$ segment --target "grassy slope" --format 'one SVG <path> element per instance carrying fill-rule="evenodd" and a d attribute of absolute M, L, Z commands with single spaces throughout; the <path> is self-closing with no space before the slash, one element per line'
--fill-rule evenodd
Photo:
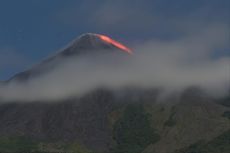
<path fill-rule="evenodd" d="M 92 153 L 92 152 L 78 144 L 79 143 L 73 143 L 67 144 L 60 142 L 38 142 L 22 137 L 14 137 L 8 138 L 6 137 L 2 138 L 4 137 L 0 138 L 0 153 L 58 153 L 62 152 L 69 153 Z"/>
<path fill-rule="evenodd" d="M 219 136 L 210 141 L 206 143 L 202 141 L 196 143 L 188 147 L 175 152 L 176 153 L 229 153 L 230 149 L 230 129 Z"/>
<path fill-rule="evenodd" d="M 141 153 L 143 150 L 143 153 L 171 153 L 182 148 L 190 149 L 192 144 L 194 144 L 200 148 L 213 148 L 210 146 L 225 146 L 226 142 L 221 140 L 224 137 L 216 137 L 230 128 L 229 120 L 226 116 L 222 116 L 224 112 L 229 111 L 229 108 L 217 104 L 205 105 L 201 104 L 197 105 L 193 105 L 179 104 L 172 106 L 165 104 L 147 104 L 143 106 L 139 105 L 122 107 L 113 111 L 109 117 L 113 131 L 114 139 L 114 147 L 112 152 L 117 153 Z M 39 151 L 42 153 L 48 153 L 63 152 L 70 153 L 91 153 L 89 150 L 76 143 L 69 144 L 57 143 L 34 142 L 22 137 L 16 137 L 14 138 L 0 138 L 0 152 L 8 153 L 14 153 Z M 210 143 L 197 144 L 198 140 L 203 140 Z M 216 147 L 215 148 L 220 150 L 220 148 Z M 158 134 L 159 134 L 161 139 L 160 140 Z M 186 147 L 190 146 L 190 148 Z"/>
<path fill-rule="evenodd" d="M 147 146 L 156 142 L 160 139 L 159 135 L 155 132 L 154 128 L 151 125 L 149 118 L 150 116 L 145 111 L 143 106 L 139 104 L 129 104 L 125 109 L 122 116 L 115 122 L 113 129 L 114 141 L 115 139 L 116 144 L 112 152 L 117 153 L 141 153 Z"/>
<path fill-rule="evenodd" d="M 0 152 L 8 153 L 9 152 L 16 152 L 21 153 L 26 152 L 30 152 L 34 150 L 37 150 L 38 148 L 36 144 L 37 143 L 23 137 L 3 137 L 1 138 L 0 139 Z"/>
<path fill-rule="evenodd" d="M 209 141 L 218 136 L 230 128 L 229 118 L 222 116 L 225 111 L 230 109 L 229 108 L 222 106 L 218 104 L 178 104 L 174 106 L 161 105 L 159 104 L 152 105 L 146 106 L 147 111 L 152 114 L 151 123 L 155 126 L 157 131 L 161 136 L 161 140 L 155 144 L 149 145 L 143 153 L 171 153 L 178 149 L 188 146 L 197 142 L 200 140 Z"/>

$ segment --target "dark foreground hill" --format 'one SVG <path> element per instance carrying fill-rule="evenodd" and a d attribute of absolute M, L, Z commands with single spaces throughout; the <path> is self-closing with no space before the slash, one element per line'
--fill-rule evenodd
<path fill-rule="evenodd" d="M 74 98 L 54 103 L 44 102 L 18 103 L 8 103 L 0 105 L 0 152 L 43 152 L 98 153 L 181 153 L 188 153 L 194 150 L 199 153 L 210 153 L 210 149 L 224 153 L 229 151 L 229 133 L 230 127 L 229 116 L 230 108 L 218 103 L 213 99 L 200 93 L 200 90 L 188 89 L 180 96 L 173 96 L 166 99 L 164 103 L 156 103 L 159 92 L 155 90 L 144 91 L 140 90 L 137 95 L 137 90 L 133 91 L 127 90 L 121 97 L 112 91 L 100 89 L 86 95 L 80 98 Z"/>

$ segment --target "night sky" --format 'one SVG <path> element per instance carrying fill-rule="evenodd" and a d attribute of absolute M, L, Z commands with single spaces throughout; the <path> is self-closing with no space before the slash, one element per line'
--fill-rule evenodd
<path fill-rule="evenodd" d="M 199 27 L 207 26 L 211 24 L 223 24 L 230 25 L 230 0 L 0 0 L 0 80 L 5 80 L 16 73 L 24 70 L 32 65 L 37 63 L 46 57 L 53 54 L 65 46 L 72 40 L 83 33 L 89 32 L 105 34 L 132 47 L 136 43 L 140 43 L 150 39 L 163 40 L 174 40 L 184 36 L 188 31 L 199 30 Z M 222 56 L 230 56 L 230 46 L 222 48 L 216 48 L 215 57 Z"/>

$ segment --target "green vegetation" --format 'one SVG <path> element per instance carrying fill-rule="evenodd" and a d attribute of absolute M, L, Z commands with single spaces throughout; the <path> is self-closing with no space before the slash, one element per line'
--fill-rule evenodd
<path fill-rule="evenodd" d="M 115 148 L 113 150 L 114 153 L 141 153 L 147 146 L 156 142 L 160 139 L 159 135 L 155 133 L 154 129 L 152 128 L 149 120 L 149 116 L 145 111 L 143 106 L 139 104 L 131 104 L 126 107 L 126 108 L 121 118 L 115 123 L 113 132 L 114 134 L 114 138 L 117 144 Z"/>
<path fill-rule="evenodd" d="M 72 143 L 68 144 L 51 142 L 44 142 L 34 141 L 30 139 L 24 137 L 20 137 L 16 136 L 18 137 L 4 137 L 0 138 L 0 153 L 62 153 L 60 152 L 69 153 L 92 153 L 87 149 L 80 145 L 76 143 Z"/>
<path fill-rule="evenodd" d="M 69 145 L 67 145 L 65 150 L 67 151 L 65 152 L 72 153 L 93 153 L 91 151 L 86 148 L 82 146 L 77 143 L 73 143 Z"/>
<path fill-rule="evenodd" d="M 222 116 L 227 118 L 230 119 L 230 111 L 225 111 Z"/>
<path fill-rule="evenodd" d="M 0 152 L 9 153 L 15 152 L 19 153 L 32 152 L 35 150 L 37 150 L 37 147 L 36 142 L 33 141 L 27 138 L 23 137 L 2 137 L 4 138 L 0 138 Z"/>
<path fill-rule="evenodd" d="M 175 113 L 176 112 L 172 111 L 168 119 L 164 124 L 164 126 L 172 127 L 176 125 L 176 122 L 173 118 L 175 114 Z"/>
<path fill-rule="evenodd" d="M 218 100 L 220 104 L 221 104 L 227 107 L 230 107 L 230 93 L 229 95 L 219 100 Z"/>
<path fill-rule="evenodd" d="M 179 151 L 174 152 L 177 153 L 229 153 L 230 149 L 230 130 L 229 130 L 225 132 L 211 141 L 207 143 L 203 142 L 204 141 L 197 142 L 197 143 L 190 146 Z"/>

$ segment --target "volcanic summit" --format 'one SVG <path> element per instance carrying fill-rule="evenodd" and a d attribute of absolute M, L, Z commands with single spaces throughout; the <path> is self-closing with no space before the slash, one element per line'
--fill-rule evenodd
<path fill-rule="evenodd" d="M 93 52 L 91 51 L 106 50 L 119 50 L 130 54 L 133 52 L 129 48 L 117 41 L 116 41 L 109 37 L 101 34 L 89 33 L 87 33 L 82 35 L 72 42 L 67 48 L 62 51 L 62 55 L 69 55 L 85 53 L 88 51 Z"/>
<path fill-rule="evenodd" d="M 83 34 L 74 40 L 62 50 L 53 56 L 50 57 L 42 61 L 42 62 L 23 72 L 19 73 L 12 77 L 9 81 L 14 80 L 20 81 L 24 81 L 35 76 L 38 76 L 50 70 L 55 66 L 56 66 L 57 60 L 59 64 L 61 59 L 62 60 L 63 60 L 69 57 L 82 55 L 91 54 L 97 54 L 117 51 L 116 55 L 117 54 L 119 53 L 132 54 L 132 52 L 129 48 L 117 41 L 116 41 L 109 37 L 101 34 L 89 33 L 85 33 L 87 34 Z"/>

